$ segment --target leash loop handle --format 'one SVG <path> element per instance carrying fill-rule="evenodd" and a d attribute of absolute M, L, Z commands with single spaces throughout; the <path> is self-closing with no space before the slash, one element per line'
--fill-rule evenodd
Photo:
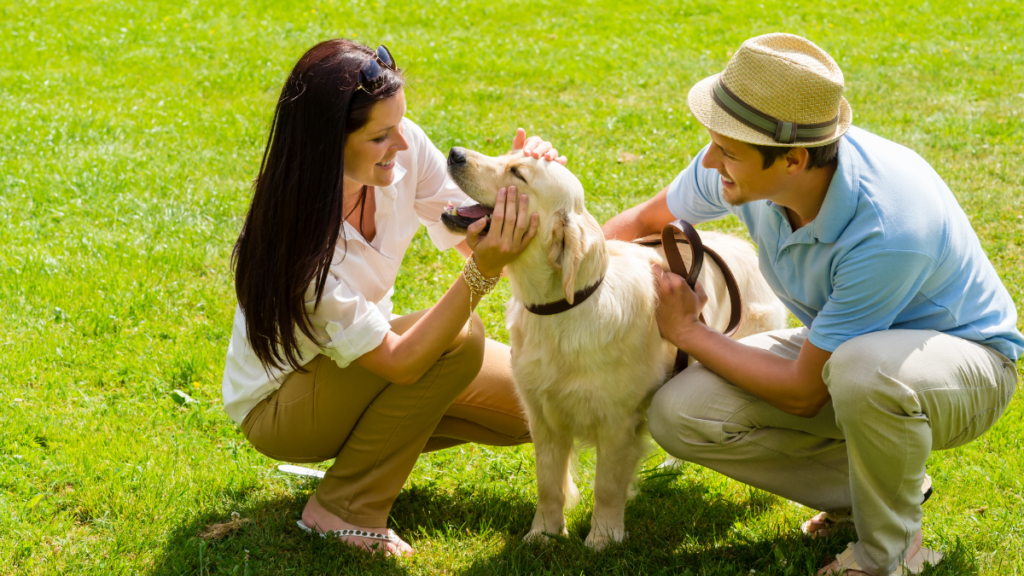
<path fill-rule="evenodd" d="M 660 240 L 671 271 L 685 279 L 690 288 L 694 289 L 703 267 L 705 253 L 715 261 L 723 275 L 730 301 L 731 308 L 729 322 L 724 334 L 731 337 L 737 331 L 742 318 L 742 302 L 736 278 L 723 258 L 713 250 L 704 246 L 696 229 L 689 223 L 683 220 L 677 220 L 666 225 L 662 230 Z M 688 271 L 677 244 L 678 240 L 685 240 L 690 246 L 692 254 L 691 266 Z M 686 368 L 688 361 L 688 354 L 678 349 L 675 365 L 674 374 Z M 635 240 L 635 242 L 646 245 L 656 245 L 658 241 L 655 236 Z M 702 313 L 699 318 L 702 323 L 707 324 Z M 683 238 L 676 236 L 677 231 L 682 232 Z"/>
<path fill-rule="evenodd" d="M 696 283 L 702 270 L 705 250 L 699 234 L 691 224 L 683 220 L 677 220 L 665 226 L 662 231 L 662 244 L 672 272 L 684 278 L 691 289 L 695 289 Z M 691 269 L 688 271 L 679 251 L 675 234 L 676 230 L 682 231 L 690 247 L 692 255 Z"/>

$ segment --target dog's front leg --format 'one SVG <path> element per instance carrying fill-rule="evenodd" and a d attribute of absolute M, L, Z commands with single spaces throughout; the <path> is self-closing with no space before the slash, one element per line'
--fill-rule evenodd
<path fill-rule="evenodd" d="M 610 430 L 603 430 L 597 442 L 597 466 L 594 490 L 594 511 L 592 517 L 590 533 L 586 539 L 586 545 L 596 550 L 600 550 L 610 543 L 622 541 L 626 535 L 624 527 L 624 509 L 631 483 L 634 479 L 639 462 L 644 450 L 644 443 L 633 423 Z"/>
<path fill-rule="evenodd" d="M 531 432 L 535 448 L 538 497 L 538 506 L 530 531 L 526 537 L 526 541 L 547 541 L 547 535 L 566 535 L 564 509 L 568 500 L 574 500 L 579 496 L 569 474 L 569 468 L 573 442 L 571 435 L 552 429 L 542 418 L 531 419 Z"/>

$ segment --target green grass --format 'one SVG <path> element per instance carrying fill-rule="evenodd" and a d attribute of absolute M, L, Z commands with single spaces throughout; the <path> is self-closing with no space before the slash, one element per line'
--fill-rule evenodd
<path fill-rule="evenodd" d="M 420 551 L 416 560 L 377 559 L 299 533 L 294 524 L 314 483 L 278 474 L 273 462 L 251 449 L 220 407 L 220 377 L 235 304 L 227 259 L 249 199 L 275 98 L 293 62 L 315 41 L 339 35 L 388 45 L 409 75 L 409 113 L 443 151 L 455 143 L 493 154 L 506 148 L 518 124 L 555 142 L 587 189 L 589 208 L 601 221 L 662 189 L 708 139 L 684 106 L 690 85 L 721 68 L 745 38 L 774 30 L 805 34 L 835 56 L 845 73 L 856 124 L 917 150 L 934 165 L 956 193 L 1019 308 L 1024 310 L 1024 59 L 1019 34 L 1024 8 L 1013 0 L 890 4 L 875 2 L 640 2 L 607 0 L 580 6 L 556 2 L 340 1 L 28 2 L 0 3 L 0 305 L 0 574 L 158 574 L 810 574 L 823 556 L 842 551 L 848 536 L 813 543 L 800 537 L 797 525 L 810 511 L 690 465 L 672 477 L 649 471 L 627 513 L 628 541 L 597 555 L 582 545 L 591 509 L 590 491 L 569 519 L 570 537 L 544 548 L 522 544 L 535 503 L 532 448 L 460 447 L 422 458 L 394 507 L 391 524 Z M 926 541 L 949 558 L 930 574 L 1024 574 L 1024 401 L 1019 396 L 992 431 L 967 447 L 933 455 L 928 466 L 939 492 L 925 507 Z M 402 313 L 430 306 L 460 269 L 456 254 L 438 254 L 421 233 L 411 248 L 398 281 L 395 307 Z M 227 521 L 234 510 L 252 521 L 222 540 L 206 542 L 196 536 L 206 524 Z M 502 340 L 505 284 L 481 307 L 490 335 Z M 199 402 L 180 408 L 168 394 L 184 389 Z M 593 478 L 593 455 L 583 454 L 582 487 Z M 720 230 L 743 231 L 732 218 L 716 225 Z M 617 163 L 620 151 L 640 156 L 634 163 Z"/>

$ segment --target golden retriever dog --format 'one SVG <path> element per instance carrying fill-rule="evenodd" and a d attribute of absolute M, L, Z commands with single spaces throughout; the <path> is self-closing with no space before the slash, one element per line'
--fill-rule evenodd
<path fill-rule="evenodd" d="M 490 157 L 460 148 L 451 148 L 447 165 L 452 178 L 478 205 L 448 210 L 442 219 L 450 229 L 465 231 L 466 226 L 493 210 L 498 188 L 515 186 L 529 197 L 529 209 L 540 217 L 537 236 L 517 259 L 505 267 L 513 296 L 505 312 L 513 351 L 512 366 L 516 387 L 523 400 L 535 446 L 538 493 L 538 506 L 527 540 L 545 540 L 547 534 L 566 535 L 564 509 L 574 504 L 580 495 L 569 473 L 575 440 L 596 446 L 597 456 L 593 516 L 586 544 L 595 550 L 625 538 L 624 507 L 646 447 L 646 410 L 654 393 L 670 377 L 677 349 L 661 337 L 655 318 L 657 298 L 651 262 L 669 269 L 662 250 L 620 241 L 605 240 L 600 226 L 584 207 L 584 189 L 578 179 L 563 165 L 518 154 Z M 704 231 L 701 239 L 725 259 L 739 282 L 744 308 L 737 338 L 786 326 L 786 311 L 758 271 L 757 255 L 747 242 L 727 235 Z M 712 260 L 707 258 L 699 279 L 709 298 L 703 313 L 709 325 L 721 331 L 728 325 L 730 306 L 722 272 Z M 600 286 L 581 304 L 563 313 L 537 316 L 526 307 L 564 300 L 573 303 L 575 293 L 600 282 Z M 683 247 L 683 258 L 690 266 L 690 252 Z"/>

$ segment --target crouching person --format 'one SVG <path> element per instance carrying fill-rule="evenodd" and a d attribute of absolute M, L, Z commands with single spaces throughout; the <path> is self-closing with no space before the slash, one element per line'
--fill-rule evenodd
<path fill-rule="evenodd" d="M 445 160 L 421 128 L 405 117 L 404 79 L 387 47 L 372 49 L 340 38 L 315 45 L 299 60 L 283 88 L 249 210 L 234 252 L 237 305 L 222 386 L 225 410 L 257 450 L 275 459 L 290 462 L 334 461 L 302 512 L 300 528 L 388 554 L 413 555 L 412 547 L 387 528 L 389 511 L 421 453 L 469 442 L 503 446 L 530 442 L 526 419 L 513 386 L 508 346 L 484 338 L 483 323 L 471 310 L 496 283 L 503 267 L 524 249 L 536 233 L 537 219 L 513 188 L 500 190 L 486 235 L 484 218 L 471 225 L 466 241 L 445 229 L 439 218 L 448 203 L 460 205 L 469 199 L 447 176 Z M 430 309 L 394 318 L 391 300 L 400 264 L 421 224 L 439 249 L 456 248 L 468 259 L 463 272 Z M 512 147 L 522 153 L 564 162 L 548 144 L 519 130 Z"/>
<path fill-rule="evenodd" d="M 952 193 L 926 161 L 906 148 L 852 126 L 842 74 L 832 58 L 808 40 L 783 33 L 748 39 L 732 58 L 723 73 L 701 81 L 689 92 L 689 108 L 710 133 L 711 141 L 673 183 L 655 197 L 606 223 L 606 236 L 629 239 L 651 233 L 676 217 L 698 224 L 734 213 L 746 226 L 759 251 L 760 269 L 776 293 L 806 328 L 764 333 L 735 342 L 696 321 L 706 298 L 675 275 L 654 268 L 660 299 L 658 322 L 663 335 L 699 361 L 673 378 L 655 395 L 648 413 L 652 437 L 672 455 L 710 468 L 743 482 L 824 512 L 804 524 L 808 534 L 828 533 L 839 520 L 852 520 L 860 540 L 819 573 L 889 575 L 904 564 L 916 572 L 923 561 L 939 557 L 922 547 L 922 484 L 929 452 L 957 447 L 978 438 L 1002 416 L 1017 386 L 1016 361 L 1024 348 L 1014 305 Z"/>

